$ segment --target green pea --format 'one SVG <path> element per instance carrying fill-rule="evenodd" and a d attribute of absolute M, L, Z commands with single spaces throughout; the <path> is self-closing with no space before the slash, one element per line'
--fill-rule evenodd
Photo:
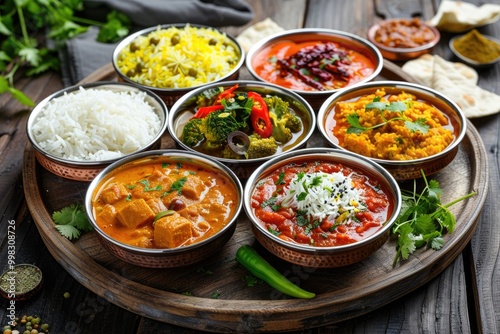
<path fill-rule="evenodd" d="M 181 39 L 179 34 L 174 34 L 171 38 L 171 44 L 174 45 L 178 44 L 179 43 Z"/>

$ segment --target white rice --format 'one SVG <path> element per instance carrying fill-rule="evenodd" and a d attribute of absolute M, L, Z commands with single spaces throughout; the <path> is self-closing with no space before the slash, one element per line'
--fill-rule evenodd
<path fill-rule="evenodd" d="M 147 94 L 143 92 L 123 91 L 114 91 L 98 89 L 85 89 L 81 86 L 79 90 L 51 100 L 40 113 L 33 126 L 32 133 L 39 146 L 49 154 L 65 159 L 79 161 L 97 161 L 113 159 L 135 152 L 150 143 L 160 130 L 161 126 L 160 118 L 151 106 L 145 101 Z"/>

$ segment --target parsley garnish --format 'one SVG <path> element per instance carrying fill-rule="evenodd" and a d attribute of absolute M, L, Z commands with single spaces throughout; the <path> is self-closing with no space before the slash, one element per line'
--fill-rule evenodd
<path fill-rule="evenodd" d="M 83 205 L 77 203 L 65 207 L 59 211 L 53 212 L 52 217 L 56 225 L 56 228 L 60 233 L 62 235 L 70 240 L 77 239 L 79 238 L 82 232 L 91 231 L 93 228 L 88 219 L 85 212 Z"/>
<path fill-rule="evenodd" d="M 418 131 L 424 134 L 428 132 L 429 127 L 426 123 L 426 119 L 424 118 L 418 119 L 414 122 L 404 116 L 404 112 L 407 108 L 407 104 L 411 104 L 411 100 L 386 103 L 379 100 L 382 99 L 378 96 L 373 99 L 373 101 L 365 106 L 365 109 L 378 109 L 383 120 L 381 123 L 368 127 L 363 127 L 359 121 L 359 116 L 356 112 L 347 116 L 347 120 L 350 126 L 347 130 L 348 135 L 349 133 L 359 134 L 365 131 L 380 127 L 392 121 L 399 120 L 404 121 L 405 127 L 414 132 Z M 383 111 L 395 112 L 399 114 L 399 116 L 388 119 L 383 116 Z"/>
<path fill-rule="evenodd" d="M 432 180 L 428 181 L 423 171 L 421 171 L 425 186 L 419 195 L 416 191 L 416 180 L 414 183 L 414 191 L 408 191 L 402 190 L 403 200 L 402 208 L 401 212 L 392 228 L 392 232 L 397 238 L 397 252 L 393 264 L 394 267 L 400 259 L 408 259 L 411 254 L 418 248 L 426 246 L 435 250 L 439 250 L 443 247 L 444 243 L 443 235 L 448 232 L 453 233 L 455 226 L 455 218 L 448 208 L 455 204 L 476 194 L 474 191 L 463 196 L 444 205 L 441 202 L 440 198 L 442 191 L 437 180 Z"/>

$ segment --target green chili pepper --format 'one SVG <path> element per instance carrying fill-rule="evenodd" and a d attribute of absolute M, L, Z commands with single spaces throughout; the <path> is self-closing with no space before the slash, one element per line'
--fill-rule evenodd
<path fill-rule="evenodd" d="M 274 268 L 249 245 L 242 245 L 237 251 L 236 256 L 236 260 L 241 264 L 255 276 L 264 281 L 277 290 L 287 295 L 298 298 L 311 298 L 315 297 L 315 293 L 309 292 L 299 287 L 290 281 Z"/>

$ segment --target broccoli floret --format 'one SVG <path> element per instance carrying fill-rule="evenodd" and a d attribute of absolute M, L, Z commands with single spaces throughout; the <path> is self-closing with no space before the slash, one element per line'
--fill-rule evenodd
<path fill-rule="evenodd" d="M 221 145 L 226 143 L 229 134 L 232 132 L 240 129 L 241 125 L 230 112 L 227 111 L 223 110 L 216 111 L 209 114 L 205 119 L 205 136 L 207 140 L 213 145 Z"/>
<path fill-rule="evenodd" d="M 246 155 L 248 159 L 253 159 L 257 158 L 266 157 L 273 155 L 278 151 L 278 145 L 276 141 L 273 137 L 265 138 L 261 138 L 259 135 L 255 134 L 250 136 L 249 135 L 250 143 Z"/>
<path fill-rule="evenodd" d="M 273 126 L 272 136 L 279 142 L 283 144 L 291 140 L 293 136 L 293 133 L 298 132 L 302 129 L 302 123 L 299 117 L 296 116 L 291 108 L 289 108 L 289 103 L 276 96 L 265 97 L 266 104 L 268 105 L 269 113 Z"/>
<path fill-rule="evenodd" d="M 190 147 L 194 147 L 198 145 L 205 137 L 202 130 L 203 126 L 203 120 L 198 118 L 193 118 L 186 123 L 183 129 L 181 137 L 181 141 L 185 144 Z"/>

